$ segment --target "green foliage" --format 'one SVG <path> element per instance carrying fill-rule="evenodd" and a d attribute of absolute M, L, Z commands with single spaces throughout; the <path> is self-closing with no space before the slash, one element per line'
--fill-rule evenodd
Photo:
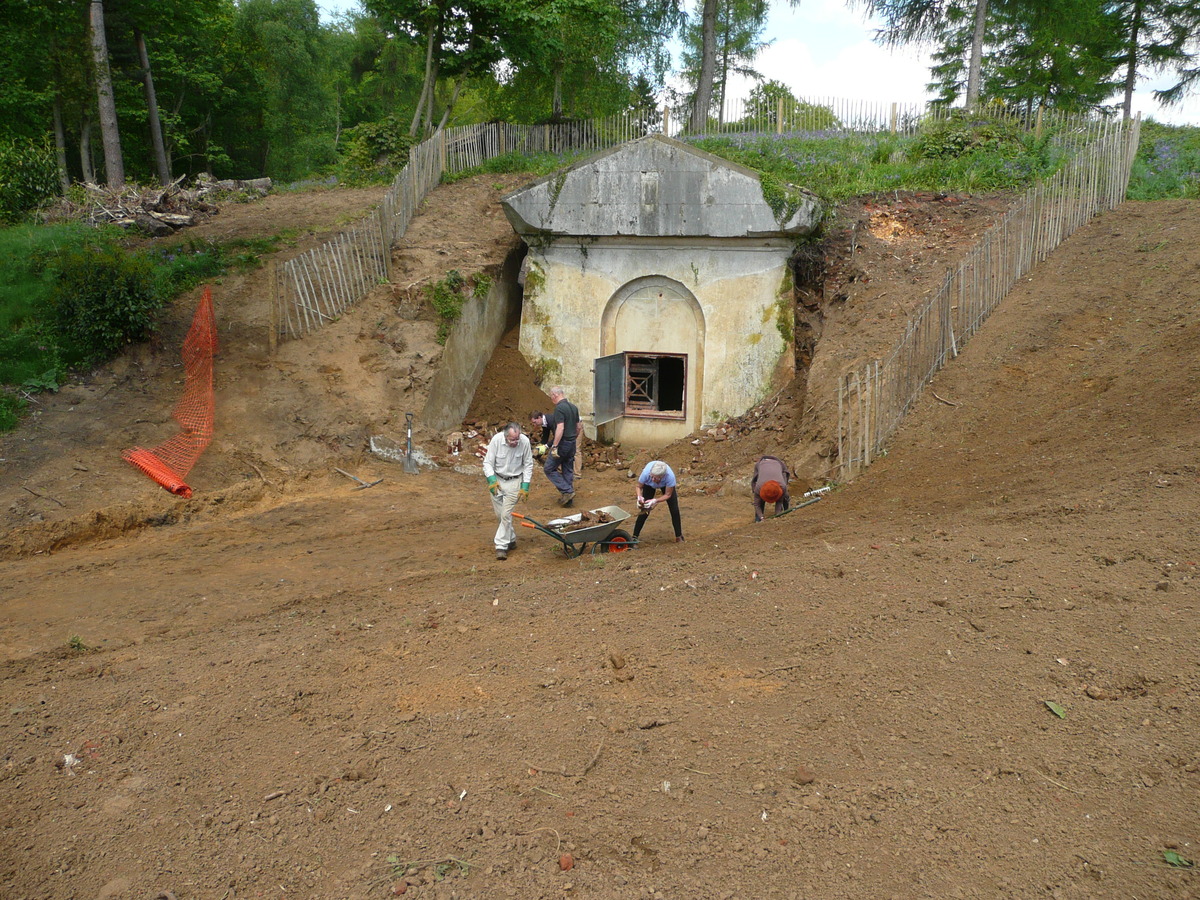
<path fill-rule="evenodd" d="M 40 141 L 18 139 L 7 142 L 0 142 L 0 222 L 13 223 L 43 202 L 57 195 L 60 189 L 55 151 L 46 138 Z"/>
<path fill-rule="evenodd" d="M 1018 132 L 999 122 L 983 118 L 948 125 L 932 124 L 927 132 L 912 136 L 836 132 L 789 135 L 736 134 L 690 139 L 693 146 L 759 171 L 764 197 L 779 217 L 785 215 L 799 196 L 789 184 L 814 192 L 829 204 L 858 195 L 897 190 L 1017 190 L 1054 173 L 1066 158 L 1046 137 L 1039 141 L 1029 134 Z"/>
<path fill-rule="evenodd" d="M 427 290 L 430 302 L 439 319 L 437 341 L 440 345 L 445 343 L 454 324 L 461 314 L 462 306 L 467 298 L 465 293 L 466 281 L 458 270 L 452 270 L 441 280 L 431 285 Z"/>
<path fill-rule="evenodd" d="M 1200 126 L 1168 126 L 1149 120 L 1142 124 L 1138 153 L 1133 164 L 1127 197 L 1137 200 L 1152 200 L 1173 198 L 1200 199 Z"/>
<path fill-rule="evenodd" d="M 774 131 L 780 130 L 784 132 L 799 131 L 817 132 L 830 130 L 840 127 L 841 123 L 830 108 L 798 100 L 786 85 L 776 80 L 771 80 L 756 85 L 751 91 L 746 104 L 746 116 L 739 122 L 732 123 L 731 127 L 745 130 Z M 780 120 L 780 107 L 782 107 L 782 120 Z"/>
<path fill-rule="evenodd" d="M 722 109 L 727 86 L 734 75 L 757 81 L 763 76 L 753 68 L 755 57 L 771 42 L 763 40 L 769 5 L 755 0 L 718 0 L 715 7 L 713 56 L 714 66 L 712 92 L 709 108 L 703 111 L 706 118 L 712 115 L 714 109 Z M 704 46 L 704 3 L 699 3 L 681 31 L 681 76 L 687 84 L 686 116 L 690 120 L 702 66 Z M 751 101 L 763 102 L 761 92 L 757 99 L 752 95 Z M 774 109 L 774 96 L 770 101 Z"/>
<path fill-rule="evenodd" d="M 1172 867 L 1189 869 L 1195 866 L 1194 861 L 1182 855 L 1175 850 L 1168 849 L 1163 851 L 1163 859 L 1166 864 Z"/>
<path fill-rule="evenodd" d="M 173 246 L 155 248 L 145 253 L 154 268 L 155 291 L 164 301 L 213 279 L 230 270 L 246 270 L 258 267 L 261 263 L 261 255 L 275 251 L 284 238 L 278 235 L 268 238 L 242 239 L 221 243 L 190 238 Z"/>
<path fill-rule="evenodd" d="M 392 115 L 382 121 L 362 123 L 347 131 L 347 147 L 339 167 L 342 174 L 342 180 L 349 184 L 356 185 L 389 181 L 408 163 L 410 149 L 417 143 L 417 139 L 408 135 L 405 127 Z"/>
<path fill-rule="evenodd" d="M 105 359 L 127 342 L 142 337 L 152 328 L 154 311 L 175 296 L 231 270 L 259 266 L 261 254 L 275 250 L 285 236 L 218 243 L 194 240 L 131 254 L 120 248 L 121 232 L 75 225 L 23 226 L 0 229 L 0 384 L 30 392 L 56 389 L 65 381 L 70 366 Z M 25 404 L 19 395 L 0 391 L 0 426 L 0 431 L 13 427 Z"/>
<path fill-rule="evenodd" d="M 0 229 L 0 384 L 19 387 L 31 391 L 56 388 L 65 380 L 67 368 L 60 342 L 48 315 L 49 301 L 55 278 L 53 263 L 59 253 L 113 240 L 111 233 L 76 225 L 22 226 Z M 12 415 L 20 405 L 11 397 L 3 402 L 8 413 L 2 418 L 13 426 Z"/>
<path fill-rule="evenodd" d="M 494 282 L 492 278 L 485 274 L 477 274 L 474 279 L 474 283 L 472 295 L 478 299 L 482 299 L 486 298 Z"/>
<path fill-rule="evenodd" d="M 58 277 L 50 298 L 56 330 L 65 343 L 68 360 L 72 363 L 94 363 L 111 357 L 127 343 L 145 338 L 153 329 L 155 312 L 161 307 L 163 298 L 155 289 L 154 267 L 147 257 L 127 254 L 117 247 L 89 247 L 67 253 L 57 260 Z"/>
<path fill-rule="evenodd" d="M 534 178 L 549 174 L 573 163 L 589 154 L 581 152 L 567 154 L 537 153 L 527 155 L 516 152 L 512 152 L 491 158 L 480 165 L 455 173 L 443 173 L 442 183 L 452 183 L 481 174 L 499 174 L 520 173 L 527 174 Z"/>
<path fill-rule="evenodd" d="M 79 635 L 75 634 L 69 637 L 67 644 L 68 649 L 74 652 L 85 652 L 91 649 L 83 640 Z"/>
<path fill-rule="evenodd" d="M 50 390 L 55 392 L 65 379 L 66 369 L 57 339 L 46 324 L 39 320 L 30 320 L 13 329 L 0 331 L 0 384 L 15 385 L 30 391 Z"/>
<path fill-rule="evenodd" d="M 992 118 L 959 110 L 955 110 L 950 116 L 930 122 L 923 128 L 911 150 L 912 154 L 921 159 L 956 159 L 980 152 L 1005 154 L 1021 150 L 1023 132 L 1014 120 L 1002 118 Z"/>
<path fill-rule="evenodd" d="M 0 433 L 7 432 L 15 429 L 28 407 L 28 402 L 22 398 L 0 389 Z"/>

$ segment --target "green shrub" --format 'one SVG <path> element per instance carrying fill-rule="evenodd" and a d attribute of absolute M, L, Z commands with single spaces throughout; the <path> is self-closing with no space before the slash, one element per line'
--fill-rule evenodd
<path fill-rule="evenodd" d="M 115 247 L 87 247 L 66 254 L 57 262 L 59 275 L 50 298 L 54 324 L 67 347 L 68 361 L 72 363 L 96 363 L 110 358 L 127 343 L 143 339 L 154 329 L 154 314 L 161 305 L 160 295 L 156 292 L 153 265 L 147 257 L 127 254 Z"/>
<path fill-rule="evenodd" d="M 382 121 L 363 123 L 347 130 L 347 148 L 340 162 L 342 180 L 349 184 L 358 185 L 391 180 L 408 162 L 410 149 L 419 141 L 408 134 L 403 125 L 392 115 Z"/>
<path fill-rule="evenodd" d="M 437 338 L 438 344 L 444 344 L 454 323 L 459 317 L 466 298 L 465 290 L 466 280 L 457 270 L 450 270 L 444 279 L 435 283 L 428 288 L 428 293 L 431 304 L 439 319 Z"/>
<path fill-rule="evenodd" d="M 922 130 L 913 147 L 914 157 L 924 159 L 937 159 L 956 158 L 980 152 L 1015 153 L 1023 147 L 1021 128 L 1014 120 L 988 117 L 982 114 L 966 114 L 957 110 L 953 115 L 927 124 Z"/>
<path fill-rule="evenodd" d="M 45 201 L 57 195 L 60 189 L 57 163 L 54 150 L 47 138 L 40 142 L 21 140 L 0 144 L 0 222 L 10 223 L 16 221 Z"/>
<path fill-rule="evenodd" d="M 1149 120 L 1142 125 L 1138 151 L 1132 167 L 1128 198 L 1138 200 L 1152 200 L 1173 198 L 1200 199 L 1200 128 L 1193 126 L 1169 126 Z"/>

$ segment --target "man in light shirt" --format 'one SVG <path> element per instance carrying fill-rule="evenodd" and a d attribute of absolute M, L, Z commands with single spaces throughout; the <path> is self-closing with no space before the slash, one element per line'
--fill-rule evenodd
<path fill-rule="evenodd" d="M 506 560 L 508 553 L 516 547 L 516 536 L 512 521 L 515 505 L 528 497 L 533 468 L 533 456 L 529 438 L 522 433 L 520 425 L 513 421 L 491 439 L 483 461 L 483 468 L 495 513 L 499 523 L 494 540 L 497 560 Z"/>

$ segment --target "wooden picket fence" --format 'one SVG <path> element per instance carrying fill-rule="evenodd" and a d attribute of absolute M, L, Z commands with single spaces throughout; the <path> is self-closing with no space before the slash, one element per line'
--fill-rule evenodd
<path fill-rule="evenodd" d="M 1052 179 L 1029 188 L 1011 210 L 982 236 L 980 241 L 955 268 L 948 270 L 940 291 L 910 319 L 900 339 L 886 357 L 844 374 L 838 385 L 838 459 L 841 481 L 852 478 L 882 453 L 886 442 L 934 375 L 978 329 L 1019 278 L 1091 218 L 1118 205 L 1124 199 L 1140 134 L 1140 119 L 1124 122 L 1113 120 L 1091 121 L 1070 133 L 1078 152 Z"/>
<path fill-rule="evenodd" d="M 375 286 L 390 279 L 391 247 L 405 232 L 419 205 L 446 173 L 458 173 L 505 154 L 564 154 L 594 152 L 652 133 L 694 137 L 697 133 L 680 128 L 682 116 L 667 109 L 652 109 L 591 120 L 550 125 L 483 124 L 441 129 L 411 150 L 409 161 L 393 182 L 377 209 L 357 224 L 320 245 L 276 266 L 269 338 L 272 348 L 278 339 L 298 338 L 336 319 Z M 910 132 L 923 121 L 949 114 L 949 110 L 913 105 L 859 102 L 826 98 L 729 107 L 731 113 L 708 120 L 701 134 L 751 133 L 761 135 L 807 132 Z M 862 447 L 847 458 L 868 459 L 888 417 L 872 405 L 868 425 L 847 427 L 846 446 Z M 1076 153 L 1097 139 L 1097 123 L 1060 116 L 1054 120 L 1059 140 L 1074 140 Z M 1040 115 L 1023 124 L 1038 131 L 1046 124 Z M 851 383 L 876 383 L 857 374 Z M 927 325 L 913 326 L 924 333 Z M 852 402 L 866 403 L 862 396 Z"/>
<path fill-rule="evenodd" d="M 338 318 L 349 307 L 377 285 L 389 279 L 391 247 L 404 233 L 423 199 L 440 181 L 443 173 L 458 173 L 500 155 L 548 153 L 558 155 L 601 150 L 650 133 L 662 115 L 656 110 L 557 125 L 518 125 L 502 123 L 463 126 L 440 130 L 412 149 L 407 166 L 398 174 L 376 210 L 347 231 L 334 236 L 321 245 L 276 265 L 270 342 L 303 336 Z"/>

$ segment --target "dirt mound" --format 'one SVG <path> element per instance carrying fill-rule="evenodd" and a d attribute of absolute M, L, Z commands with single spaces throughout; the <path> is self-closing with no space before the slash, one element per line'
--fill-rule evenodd
<path fill-rule="evenodd" d="M 919 265 L 926 243 L 941 262 L 944 221 L 969 231 L 977 217 L 923 219 L 926 203 L 859 229 L 837 271 L 858 272 L 821 315 L 809 384 L 762 407 L 759 426 L 676 446 L 683 475 L 684 545 L 651 516 L 637 551 L 564 560 L 558 544 L 530 529 L 505 563 L 490 553 L 494 521 L 481 477 L 440 470 L 405 477 L 399 465 L 352 454 L 362 421 L 403 412 L 404 387 L 394 375 L 428 324 L 417 320 L 378 337 L 404 299 L 382 291 L 311 343 L 225 368 L 226 439 L 197 483 L 261 486 L 232 508 L 71 547 L 0 561 L 3 646 L 0 893 L 15 897 L 243 897 L 276 892 L 314 898 L 451 897 L 930 897 L 1185 898 L 1197 895 L 1196 871 L 1166 862 L 1197 859 L 1198 592 L 1200 315 L 1200 208 L 1194 203 L 1126 204 L 1083 229 L 1022 283 L 935 382 L 875 466 L 816 505 L 756 526 L 739 471 L 762 448 L 800 455 L 791 409 L 813 407 L 825 372 L 864 351 L 854 332 L 884 338 L 939 275 Z M 182 503 L 120 469 L 118 449 L 169 423 L 174 367 L 148 350 L 52 400 L 33 426 L 4 443 L 6 524 L 64 521 L 131 496 L 151 497 L 133 520 Z M 575 508 L 633 503 L 624 469 L 587 470 Z M 554 493 L 538 474 L 525 512 L 542 521 L 555 517 Z M 325 467 L 341 447 L 340 467 L 385 481 L 364 491 Z M 507 394 L 485 386 L 476 415 L 499 421 Z M 881 276 L 889 247 L 900 268 Z M 252 322 L 252 305 L 225 315 Z"/>

